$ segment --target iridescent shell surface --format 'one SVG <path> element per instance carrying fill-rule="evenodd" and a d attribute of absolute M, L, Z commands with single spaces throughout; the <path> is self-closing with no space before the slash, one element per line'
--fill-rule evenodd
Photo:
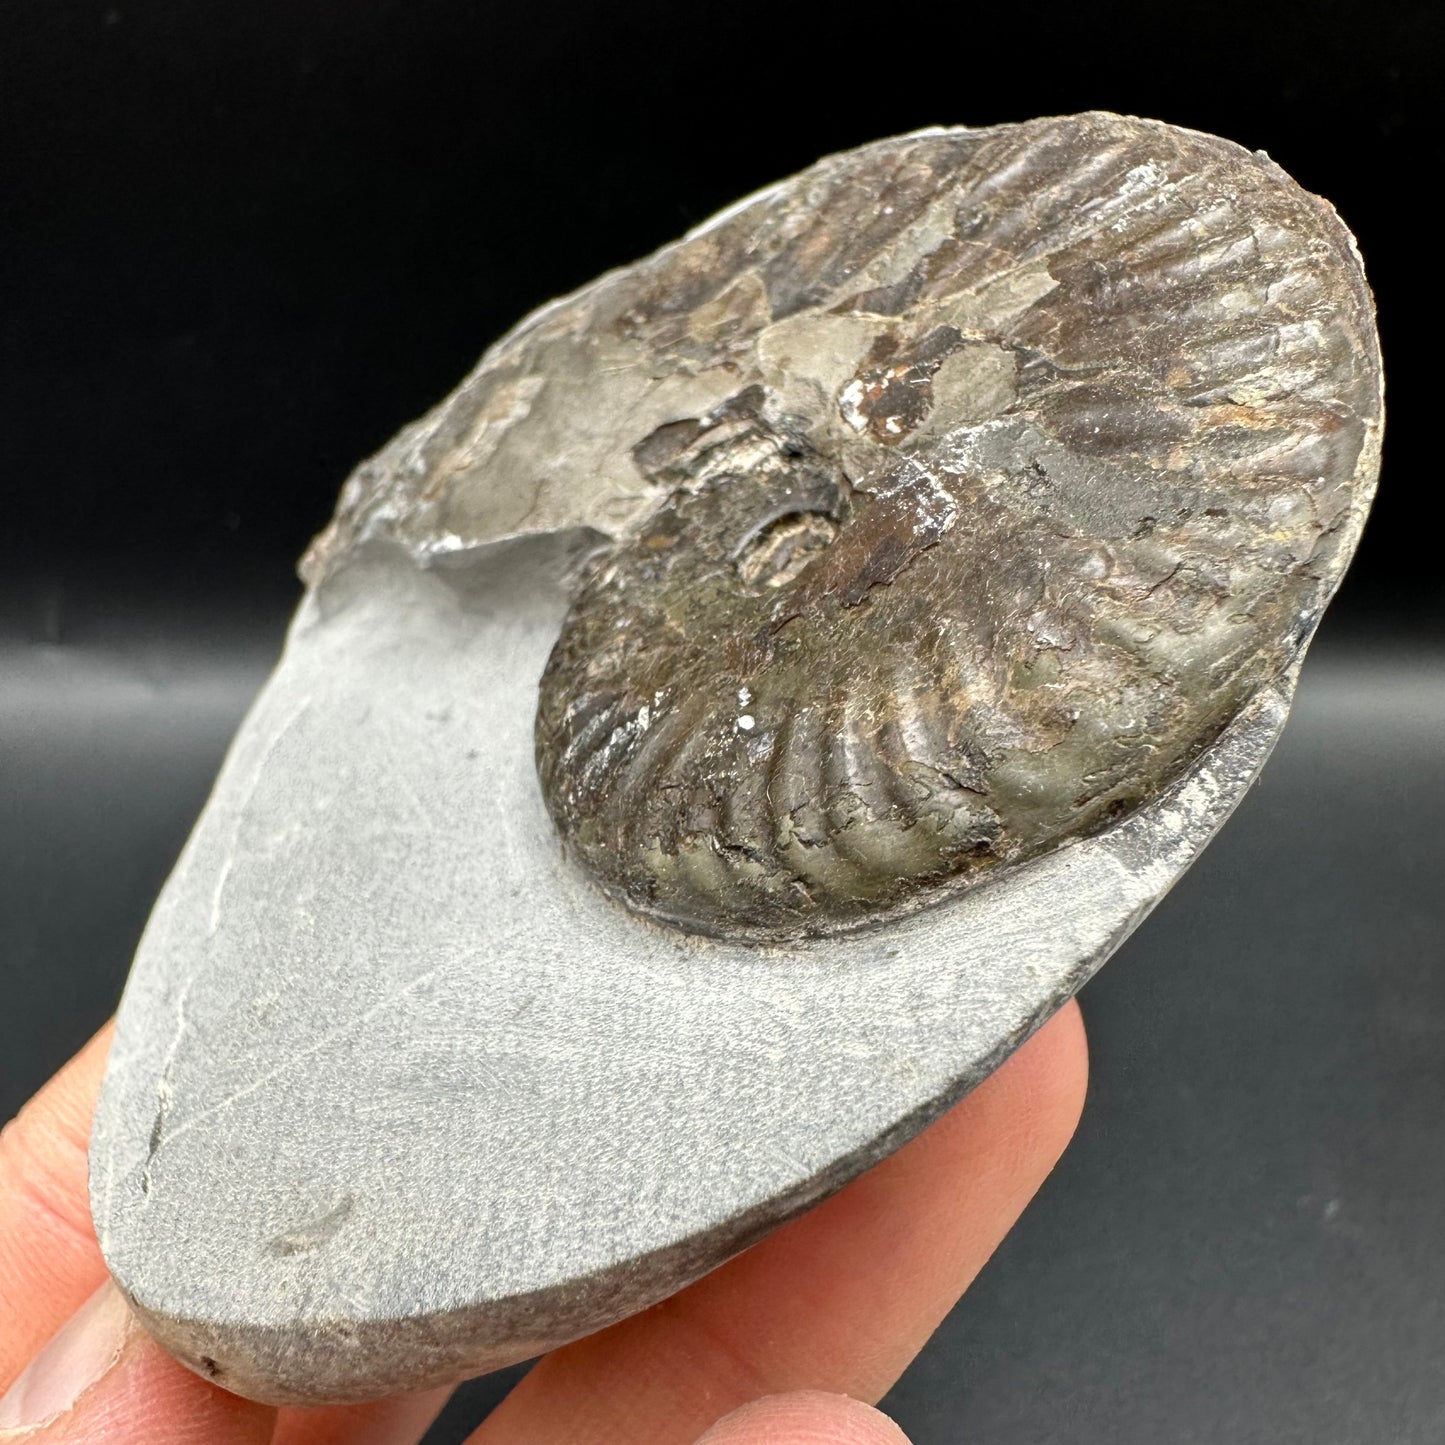
<path fill-rule="evenodd" d="M 846 929 L 919 906 L 1110 822 L 1159 793 L 1304 646 L 1356 540 L 1377 469 L 1382 383 L 1369 294 L 1352 240 L 1332 210 L 1259 153 L 1161 123 L 1091 114 L 986 129 L 925 132 L 838 155 L 730 210 L 691 236 L 541 312 L 493 349 L 461 390 L 360 473 L 316 558 L 358 538 L 391 537 L 432 560 L 527 532 L 574 526 L 595 543 L 541 684 L 536 736 L 540 784 L 563 843 L 599 884 L 635 909 L 692 930 L 765 940 Z"/>

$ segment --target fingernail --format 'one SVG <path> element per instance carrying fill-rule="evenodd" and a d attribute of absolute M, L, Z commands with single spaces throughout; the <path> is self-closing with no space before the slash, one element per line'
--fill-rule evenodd
<path fill-rule="evenodd" d="M 128 1334 L 132 1317 L 126 1303 L 109 1280 L 65 1324 L 18 1377 L 0 1401 L 0 1431 L 26 1431 L 39 1428 L 70 1410 L 82 1393 L 99 1380 L 117 1360 Z"/>

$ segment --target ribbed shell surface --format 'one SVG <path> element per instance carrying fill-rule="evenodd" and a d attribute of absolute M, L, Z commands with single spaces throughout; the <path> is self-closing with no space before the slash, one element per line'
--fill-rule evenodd
<path fill-rule="evenodd" d="M 670 366 L 725 348 L 737 357 L 737 391 L 707 415 L 676 417 L 635 441 L 636 466 L 667 495 L 637 536 L 593 561 L 543 680 L 537 732 L 540 779 L 562 835 L 602 883 L 637 908 L 698 930 L 773 936 L 846 927 L 919 903 L 1107 822 L 1160 790 L 1292 656 L 1322 605 L 1332 551 L 1350 531 L 1358 466 L 1380 403 L 1369 304 L 1348 238 L 1331 212 L 1259 155 L 1162 125 L 1089 117 L 892 142 L 823 163 L 672 254 L 620 324 L 646 332 Z"/>

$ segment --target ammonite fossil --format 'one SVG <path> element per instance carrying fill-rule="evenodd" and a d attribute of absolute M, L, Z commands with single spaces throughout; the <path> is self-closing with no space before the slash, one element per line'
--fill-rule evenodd
<path fill-rule="evenodd" d="M 1332 557 L 1352 543 L 1374 474 L 1380 384 L 1369 300 L 1347 231 L 1262 154 L 1159 123 L 1091 114 L 988 129 L 925 132 L 834 157 L 746 203 L 690 238 L 556 306 L 495 350 L 448 408 L 398 444 L 427 483 L 399 509 L 402 529 L 444 514 L 443 536 L 467 533 L 465 478 L 473 467 L 523 467 L 559 493 L 578 468 L 598 467 L 611 488 L 595 524 L 625 537 L 591 559 L 541 685 L 536 762 L 560 836 L 598 882 L 636 909 L 700 931 L 766 938 L 837 930 L 924 902 L 1116 818 L 1165 786 L 1296 653 L 1333 585 Z M 543 409 L 572 411 L 572 456 L 508 455 L 515 423 Z M 376 494 L 355 498 L 350 525 L 375 521 Z M 381 470 L 408 476 L 393 448 Z M 591 438 L 626 439 L 609 455 Z"/>
<path fill-rule="evenodd" d="M 847 1182 L 961 1098 L 1081 985 L 1189 866 L 1255 777 L 1284 722 L 1301 652 L 1358 539 L 1379 459 L 1380 365 L 1359 257 L 1335 214 L 1259 154 L 1156 122 L 1088 115 L 892 139 L 835 157 L 732 208 L 681 241 L 537 312 L 492 348 L 453 394 L 358 470 L 305 566 L 310 587 L 277 668 L 248 717 L 146 930 L 122 1005 L 91 1149 L 92 1210 L 106 1263 L 147 1326 L 180 1358 L 232 1390 L 276 1402 L 338 1402 L 416 1390 L 526 1358 L 655 1303 Z"/>

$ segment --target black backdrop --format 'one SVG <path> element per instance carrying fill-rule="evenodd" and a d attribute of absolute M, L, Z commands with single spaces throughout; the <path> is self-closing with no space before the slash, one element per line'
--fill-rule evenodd
<path fill-rule="evenodd" d="M 1358 236 L 1380 304 L 1391 410 L 1380 500 L 1277 764 L 1210 855 L 1086 996 L 1096 1073 L 1081 1138 L 1040 1202 L 891 1402 L 918 1441 L 1431 1441 L 1445 1439 L 1441 1240 L 1445 1031 L 1440 884 L 1442 580 L 1433 528 L 1440 259 L 1428 219 L 1442 167 L 1442 9 L 1426 0 L 1028 5 L 616 4 L 591 8 L 465 0 L 9 0 L 0 10 L 0 1107 L 7 1114 L 111 1008 L 139 928 L 299 592 L 291 568 L 353 463 L 451 387 L 488 341 L 535 304 L 653 248 L 737 196 L 836 149 L 935 122 L 983 124 L 1098 106 L 1160 117 L 1260 147 L 1337 206 Z M 450 1439 L 497 1389 L 491 1383 L 454 1410 Z"/>
<path fill-rule="evenodd" d="M 1441 171 L 1441 10 L 1430 0 L 1336 0 L 1274 7 L 1256 0 L 1111 0 L 1063 5 L 921 4 L 867 7 L 634 0 L 594 7 L 484 0 L 10 0 L 0 13 L 0 239 L 6 291 L 0 330 L 5 507 L 0 529 L 8 571 L 89 598 L 100 581 L 214 597 L 222 586 L 281 588 L 277 570 L 325 520 L 339 482 L 356 460 L 451 387 L 488 341 L 535 304 L 648 251 L 732 199 L 836 149 L 930 123 L 990 123 L 1098 106 L 1158 117 L 1264 148 L 1307 187 L 1331 198 L 1359 236 L 1380 304 L 1390 382 L 1389 479 L 1345 605 L 1414 618 L 1438 599 L 1438 575 L 1416 497 L 1426 489 L 1438 370 L 1424 359 L 1440 315 L 1437 244 L 1424 218 Z"/>

